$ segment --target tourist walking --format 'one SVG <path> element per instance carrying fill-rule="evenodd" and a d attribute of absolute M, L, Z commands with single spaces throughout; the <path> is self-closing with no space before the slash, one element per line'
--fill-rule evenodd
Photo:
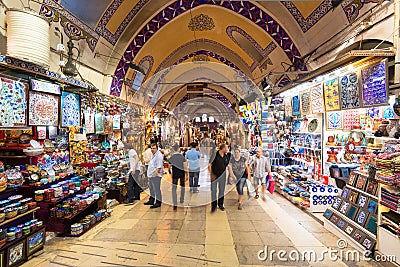
<path fill-rule="evenodd" d="M 179 149 L 179 145 L 175 144 L 172 148 L 173 149 L 173 153 L 169 159 L 169 163 L 171 168 L 172 168 L 172 196 L 174 208 L 174 210 L 177 210 L 177 188 L 178 180 L 181 188 L 180 197 L 180 204 L 184 203 L 185 191 L 185 172 L 184 167 L 185 157 L 180 153 Z"/>
<path fill-rule="evenodd" d="M 236 187 L 238 195 L 238 209 L 242 211 L 242 202 L 244 191 L 244 187 L 246 183 L 246 179 L 250 179 L 250 168 L 245 158 L 246 157 L 241 156 L 239 148 L 235 147 L 233 152 L 234 152 L 229 165 L 229 171 L 231 176 L 236 179 Z"/>
<path fill-rule="evenodd" d="M 194 193 L 198 193 L 200 191 L 196 188 L 198 187 L 200 168 L 200 162 L 201 154 L 197 149 L 198 145 L 196 142 L 192 142 L 191 144 L 191 148 L 188 152 L 187 150 L 185 157 L 188 161 L 189 179 L 190 191 Z"/>
<path fill-rule="evenodd" d="M 161 188 L 161 182 L 163 171 L 163 154 L 159 151 L 156 143 L 152 143 L 151 148 L 152 156 L 148 166 L 147 175 L 149 179 L 150 198 L 149 198 L 148 202 L 144 203 L 146 205 L 153 205 L 149 208 L 157 208 L 161 206 L 162 199 Z"/>
<path fill-rule="evenodd" d="M 138 179 L 141 167 L 141 163 L 138 156 L 137 152 L 133 149 L 133 144 L 129 142 L 125 145 L 125 147 L 128 151 L 129 161 L 129 177 L 127 187 L 127 196 L 128 198 L 127 203 L 129 204 L 133 204 L 135 200 L 140 200 L 140 186 L 138 182 Z"/>
<path fill-rule="evenodd" d="M 228 146 L 222 142 L 219 146 L 218 151 L 211 157 L 210 157 L 208 169 L 209 169 L 211 180 L 211 200 L 212 198 L 211 212 L 215 212 L 217 205 L 223 211 L 225 210 L 224 205 L 224 198 L 226 179 L 226 169 L 230 161 L 230 154 L 228 154 Z M 217 196 L 217 187 L 218 189 L 218 199 Z"/>
<path fill-rule="evenodd" d="M 268 158 L 262 155 L 262 149 L 258 148 L 255 155 L 251 157 L 251 161 L 249 165 L 252 167 L 253 171 L 253 182 L 256 194 L 255 196 L 256 200 L 258 197 L 259 199 L 258 188 L 261 183 L 262 191 L 262 200 L 266 200 L 265 196 L 266 192 L 266 182 L 268 178 L 271 174 L 271 172 Z"/>

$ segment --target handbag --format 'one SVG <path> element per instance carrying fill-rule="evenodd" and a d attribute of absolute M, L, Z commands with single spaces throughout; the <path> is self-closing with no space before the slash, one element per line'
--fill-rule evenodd
<path fill-rule="evenodd" d="M 268 180 L 267 190 L 271 193 L 269 194 L 273 194 L 273 193 L 275 189 L 275 183 L 273 177 L 270 175 L 268 175 L 268 179 L 267 182 Z"/>
<path fill-rule="evenodd" d="M 256 193 L 254 188 L 253 185 L 249 179 L 246 179 L 246 182 L 248 194 L 249 198 L 251 198 L 255 197 Z"/>

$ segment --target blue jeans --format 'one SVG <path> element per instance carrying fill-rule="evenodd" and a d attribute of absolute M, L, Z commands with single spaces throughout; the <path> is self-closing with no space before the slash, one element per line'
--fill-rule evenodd
<path fill-rule="evenodd" d="M 149 202 L 153 202 L 155 206 L 156 205 L 161 205 L 162 200 L 161 187 L 160 189 L 161 183 L 161 177 L 149 177 L 149 181 L 150 197 Z M 154 202 L 155 200 L 155 204 Z"/>
<path fill-rule="evenodd" d="M 189 184 L 191 189 L 193 190 L 197 190 L 197 188 L 199 180 L 199 172 L 189 172 Z"/>
<path fill-rule="evenodd" d="M 224 195 L 226 180 L 226 172 L 224 172 L 221 176 L 217 177 L 217 179 L 211 182 L 211 191 L 212 207 L 213 209 L 217 207 L 217 203 L 219 207 L 223 207 L 224 205 Z M 217 197 L 217 186 L 218 188 L 218 200 Z"/>
<path fill-rule="evenodd" d="M 236 183 L 236 188 L 239 196 L 240 195 L 244 195 L 244 187 L 246 184 L 246 178 L 241 178 L 237 180 Z"/>

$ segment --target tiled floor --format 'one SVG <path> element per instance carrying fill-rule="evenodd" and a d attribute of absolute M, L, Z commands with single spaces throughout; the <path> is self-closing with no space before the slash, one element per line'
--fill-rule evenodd
<path fill-rule="evenodd" d="M 39 266 L 174 266 L 380 266 L 374 262 L 332 261 L 328 259 L 321 261 L 295 261 L 288 258 L 313 249 L 317 254 L 329 248 L 337 248 L 337 237 L 326 231 L 321 224 L 277 194 L 269 195 L 266 201 L 245 198 L 243 210 L 237 210 L 236 191 L 231 191 L 226 196 L 225 204 L 226 210 L 210 213 L 210 205 L 201 205 L 201 201 L 209 200 L 209 192 L 207 188 L 205 175 L 201 175 L 201 193 L 187 196 L 185 205 L 194 204 L 189 207 L 179 207 L 176 212 L 170 205 L 164 204 L 158 209 L 151 209 L 143 204 L 145 199 L 130 206 L 122 205 L 115 207 L 112 216 L 79 238 L 71 238 L 55 237 L 46 244 L 44 251 L 23 265 L 28 267 Z M 281 250 L 287 251 L 286 261 L 278 258 L 277 253 Z M 262 250 L 266 250 L 268 257 L 264 260 Z M 165 182 L 163 190 L 167 190 L 166 186 L 169 182 Z"/>

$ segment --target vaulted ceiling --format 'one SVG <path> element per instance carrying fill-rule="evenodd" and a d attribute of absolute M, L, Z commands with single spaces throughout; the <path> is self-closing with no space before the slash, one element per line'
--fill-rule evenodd
<path fill-rule="evenodd" d="M 111 94 L 119 96 L 124 84 L 133 78 L 134 72 L 128 65 L 132 61 L 145 69 L 147 81 L 156 73 L 177 64 L 198 61 L 220 63 L 239 71 L 257 84 L 270 72 L 280 72 L 310 69 L 304 56 L 354 21 L 361 14 L 377 3 L 379 0 L 346 0 L 333 10 L 331 0 L 315 1 L 231 1 L 205 0 L 178 0 L 172 1 L 150 0 L 44 0 L 40 13 L 55 21 L 60 20 L 66 34 L 73 39 L 84 39 L 93 54 L 106 56 L 104 69 L 109 73 L 113 73 L 114 77 L 110 89 Z M 289 74 L 268 76 L 275 85 L 283 86 L 296 76 Z M 228 100 L 230 95 L 219 90 Z"/>

